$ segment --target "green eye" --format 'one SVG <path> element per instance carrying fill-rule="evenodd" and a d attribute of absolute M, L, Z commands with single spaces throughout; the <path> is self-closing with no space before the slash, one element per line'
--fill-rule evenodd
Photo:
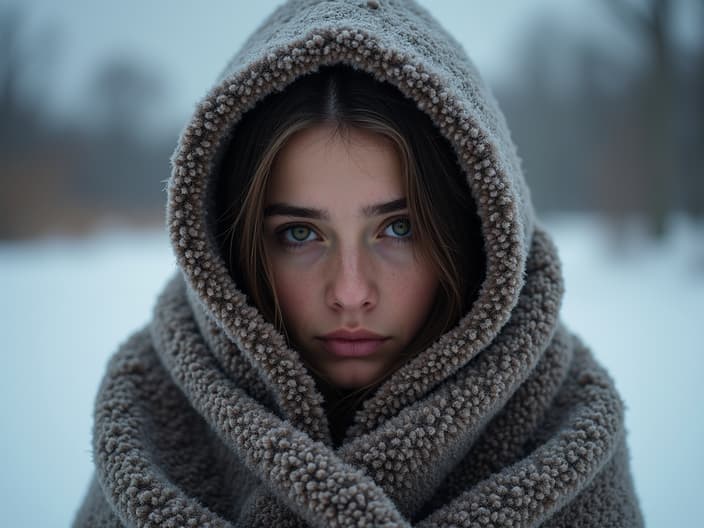
<path fill-rule="evenodd" d="M 292 237 L 294 241 L 300 242 L 305 241 L 310 235 L 311 229 L 305 226 L 295 226 L 289 229 Z"/>
<path fill-rule="evenodd" d="M 392 237 L 397 238 L 405 238 L 409 236 L 411 229 L 409 220 L 404 218 L 396 220 L 389 224 L 385 230 L 385 234 Z"/>
<path fill-rule="evenodd" d="M 317 234 L 312 228 L 304 225 L 292 225 L 281 230 L 278 235 L 282 243 L 290 247 L 302 246 L 317 239 Z"/>

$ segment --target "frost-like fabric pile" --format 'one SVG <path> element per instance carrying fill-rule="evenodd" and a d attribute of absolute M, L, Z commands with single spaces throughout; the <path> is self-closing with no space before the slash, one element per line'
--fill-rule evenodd
<path fill-rule="evenodd" d="M 409 0 L 323 1 L 300 0 L 283 4 L 253 34 L 199 106 L 179 139 L 168 188 L 167 223 L 180 270 L 158 299 L 151 323 L 128 339 L 111 360 L 96 400 L 93 444 L 96 473 L 76 519 L 75 526 L 264 526 L 268 527 L 329 526 L 641 526 L 642 519 L 630 476 L 622 403 L 608 374 L 558 318 L 563 289 L 558 253 L 534 215 L 517 156 L 502 114 L 460 46 L 421 8 Z M 333 448 L 321 395 L 299 357 L 234 284 L 214 240 L 207 209 L 219 153 L 235 123 L 261 99 L 322 65 L 346 63 L 398 88 L 428 114 L 454 147 L 478 207 L 487 258 L 487 275 L 475 303 L 457 326 L 392 375 L 359 409 L 341 447 Z M 467 20 L 467 32 L 481 25 L 481 20 Z"/>

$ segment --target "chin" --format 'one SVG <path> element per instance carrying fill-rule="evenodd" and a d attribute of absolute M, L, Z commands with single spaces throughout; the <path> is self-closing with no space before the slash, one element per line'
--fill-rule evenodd
<path fill-rule="evenodd" d="M 334 368 L 330 369 L 326 372 L 328 381 L 334 386 L 340 389 L 347 389 L 347 390 L 364 388 L 373 385 L 381 379 L 384 373 L 377 368 L 371 368 L 365 365 L 338 365 Z"/>

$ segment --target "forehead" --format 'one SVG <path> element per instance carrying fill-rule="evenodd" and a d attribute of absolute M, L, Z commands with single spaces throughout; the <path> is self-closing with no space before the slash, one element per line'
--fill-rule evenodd
<path fill-rule="evenodd" d="M 357 128 L 337 131 L 332 124 L 320 124 L 297 132 L 289 139 L 274 160 L 267 190 L 266 203 L 285 202 L 314 207 L 336 210 L 349 205 L 359 206 L 404 197 L 403 181 L 400 160 L 393 142 L 381 134 Z"/>

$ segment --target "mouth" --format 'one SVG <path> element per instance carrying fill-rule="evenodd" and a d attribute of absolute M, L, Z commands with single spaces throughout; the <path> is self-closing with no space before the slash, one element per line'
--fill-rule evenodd
<path fill-rule="evenodd" d="M 355 358 L 366 357 L 372 355 L 390 338 L 365 330 L 352 331 L 344 330 L 338 330 L 319 337 L 326 351 L 332 355 L 341 358 Z"/>

